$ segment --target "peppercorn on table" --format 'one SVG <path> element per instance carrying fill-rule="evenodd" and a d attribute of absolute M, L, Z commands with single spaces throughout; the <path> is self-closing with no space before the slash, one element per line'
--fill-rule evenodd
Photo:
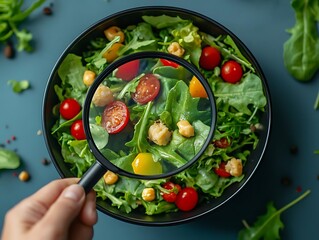
<path fill-rule="evenodd" d="M 319 87 L 318 74 L 310 82 L 302 83 L 295 80 L 285 68 L 283 60 L 283 44 L 289 37 L 286 30 L 294 26 L 295 22 L 294 12 L 288 1 L 281 0 L 259 1 L 246 0 L 234 1 L 212 0 L 156 1 L 126 1 L 112 0 L 82 1 L 70 0 L 68 1 L 47 1 L 22 23 L 21 27 L 29 30 L 33 36 L 32 44 L 34 51 L 30 53 L 16 52 L 14 58 L 8 58 L 12 53 L 1 44 L 1 52 L 7 52 L 0 56 L 0 117 L 0 141 L 1 147 L 15 151 L 21 158 L 21 163 L 18 168 L 10 170 L 0 169 L 0 205 L 1 227 L 3 224 L 5 213 L 18 202 L 52 180 L 60 177 L 49 157 L 42 133 L 42 101 L 47 79 L 55 63 L 64 50 L 72 40 L 88 27 L 105 16 L 130 8 L 142 6 L 175 6 L 196 11 L 221 23 L 239 37 L 254 55 L 261 66 L 268 81 L 272 102 L 272 130 L 267 150 L 255 174 L 238 194 L 218 209 L 193 221 L 178 225 L 161 227 L 149 227 L 131 224 L 115 219 L 99 212 L 99 220 L 95 227 L 95 239 L 106 239 L 110 238 L 125 239 L 159 239 L 166 238 L 193 239 L 197 237 L 203 239 L 237 239 L 239 231 L 244 227 L 242 219 L 252 226 L 258 217 L 266 213 L 267 202 L 273 201 L 277 210 L 311 189 L 310 194 L 300 202 L 282 213 L 281 218 L 284 228 L 279 231 L 282 239 L 296 240 L 303 239 L 319 239 L 316 223 L 319 212 L 317 205 L 319 197 L 318 183 L 319 169 L 319 155 L 313 152 L 319 149 L 319 111 L 313 108 Z M 19 94 L 12 90 L 12 85 L 7 83 L 12 80 L 20 81 L 27 80 L 31 86 Z"/>

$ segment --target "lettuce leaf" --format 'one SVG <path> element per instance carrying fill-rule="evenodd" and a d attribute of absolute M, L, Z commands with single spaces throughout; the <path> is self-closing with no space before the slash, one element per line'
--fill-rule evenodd
<path fill-rule="evenodd" d="M 259 108 L 259 109 L 263 108 L 266 104 L 267 100 L 263 92 L 263 87 L 259 77 L 252 73 L 248 73 L 241 81 L 240 83 L 236 84 L 230 84 L 222 81 L 218 81 L 213 87 L 214 96 L 220 99 L 217 101 L 222 101 L 226 104 L 233 107 L 240 112 L 249 115 L 253 114 L 249 108 L 249 105 L 251 105 L 255 108 Z"/>
<path fill-rule="evenodd" d="M 19 167 L 20 165 L 20 158 L 18 154 L 12 150 L 7 149 L 0 147 L 0 169 L 14 169 Z"/>
<path fill-rule="evenodd" d="M 68 54 L 61 64 L 58 70 L 58 74 L 61 80 L 61 86 L 55 86 L 56 89 L 60 89 L 63 94 L 64 98 L 74 98 L 78 100 L 81 104 L 83 104 L 86 94 L 87 88 L 83 83 L 83 75 L 86 68 L 83 66 L 81 57 L 74 54 Z"/>

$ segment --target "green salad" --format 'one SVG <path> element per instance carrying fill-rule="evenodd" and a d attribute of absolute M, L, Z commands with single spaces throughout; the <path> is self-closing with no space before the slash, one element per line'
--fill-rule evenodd
<path fill-rule="evenodd" d="M 149 215 L 178 211 L 188 211 L 194 208 L 201 202 L 208 201 L 221 196 L 226 188 L 232 184 L 243 180 L 245 172 L 245 164 L 249 156 L 259 143 L 258 131 L 261 127 L 260 118 L 264 111 L 267 103 L 262 83 L 253 66 L 240 51 L 231 37 L 227 35 L 213 36 L 203 32 L 189 20 L 164 15 L 160 16 L 143 16 L 140 23 L 122 28 L 116 25 L 104 30 L 104 34 L 92 40 L 81 56 L 71 53 L 66 56 L 57 71 L 62 82 L 54 88 L 60 102 L 53 110 L 58 119 L 52 129 L 52 133 L 61 145 L 61 154 L 74 176 L 81 177 L 95 161 L 87 143 L 82 120 L 82 109 L 86 94 L 96 77 L 112 62 L 122 56 L 141 51 L 157 51 L 166 52 L 182 58 L 196 66 L 208 82 L 214 94 L 217 108 L 217 121 L 213 139 L 198 161 L 182 172 L 169 178 L 153 180 L 141 180 L 126 177 L 107 171 L 94 188 L 98 197 L 124 212 L 142 211 Z M 205 139 L 208 126 L 205 104 L 207 96 L 198 78 L 190 76 L 186 83 L 180 80 L 181 68 L 177 63 L 160 58 L 156 64 L 156 69 L 146 77 L 137 73 L 141 63 L 134 61 L 119 67 L 99 88 L 93 96 L 93 104 L 101 108 L 101 114 L 94 117 L 94 125 L 98 131 L 103 129 L 102 134 L 109 143 L 121 142 L 133 128 L 135 133 L 126 143 L 130 151 L 109 149 L 102 152 L 112 161 L 117 162 L 139 174 L 154 174 L 150 169 L 157 169 L 155 175 L 163 170 L 157 168 L 160 159 L 179 160 L 181 150 L 184 156 L 191 156 L 196 150 L 197 139 Z"/>

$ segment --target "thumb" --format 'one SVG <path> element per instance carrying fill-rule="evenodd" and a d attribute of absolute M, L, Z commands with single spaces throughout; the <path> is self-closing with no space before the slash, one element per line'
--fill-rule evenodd
<path fill-rule="evenodd" d="M 60 195 L 57 200 L 53 203 L 45 215 L 40 221 L 38 227 L 43 227 L 52 231 L 51 234 L 56 235 L 57 238 L 64 235 L 68 233 L 68 230 L 71 224 L 79 214 L 82 208 L 85 201 L 85 193 L 83 187 L 77 184 L 73 184 L 64 189 L 64 190 Z"/>

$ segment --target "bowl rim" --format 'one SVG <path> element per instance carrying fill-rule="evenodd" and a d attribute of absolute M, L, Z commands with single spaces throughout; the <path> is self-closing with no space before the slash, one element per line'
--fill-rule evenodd
<path fill-rule="evenodd" d="M 217 21 L 207 16 L 189 9 L 185 8 L 169 6 L 142 6 L 138 7 L 135 7 L 113 13 L 97 21 L 89 26 L 70 42 L 63 51 L 55 63 L 49 75 L 47 83 L 45 87 L 42 104 L 42 126 L 44 138 L 47 149 L 55 167 L 62 179 L 66 177 L 63 171 L 56 161 L 53 153 L 49 146 L 49 137 L 46 131 L 46 118 L 45 114 L 47 110 L 46 106 L 50 82 L 61 63 L 72 48 L 82 39 L 100 25 L 107 21 L 125 14 L 130 14 L 143 11 L 171 11 L 191 15 L 202 20 L 214 25 L 232 37 L 236 44 L 240 46 L 249 58 L 261 79 L 263 85 L 263 89 L 267 102 L 265 109 L 267 120 L 267 126 L 263 126 L 267 129 L 264 134 L 264 143 L 260 148 L 260 152 L 250 173 L 242 180 L 237 188 L 228 196 L 213 207 L 204 210 L 188 216 L 184 218 L 176 220 L 156 221 L 157 222 L 138 219 L 124 215 L 119 215 L 104 208 L 97 203 L 97 209 L 102 212 L 114 218 L 128 223 L 146 226 L 169 226 L 189 222 L 209 213 L 223 205 L 236 195 L 244 187 L 254 174 L 262 159 L 267 148 L 272 126 L 272 115 L 271 98 L 268 84 L 265 76 L 257 60 L 248 48 L 233 32 Z"/>

